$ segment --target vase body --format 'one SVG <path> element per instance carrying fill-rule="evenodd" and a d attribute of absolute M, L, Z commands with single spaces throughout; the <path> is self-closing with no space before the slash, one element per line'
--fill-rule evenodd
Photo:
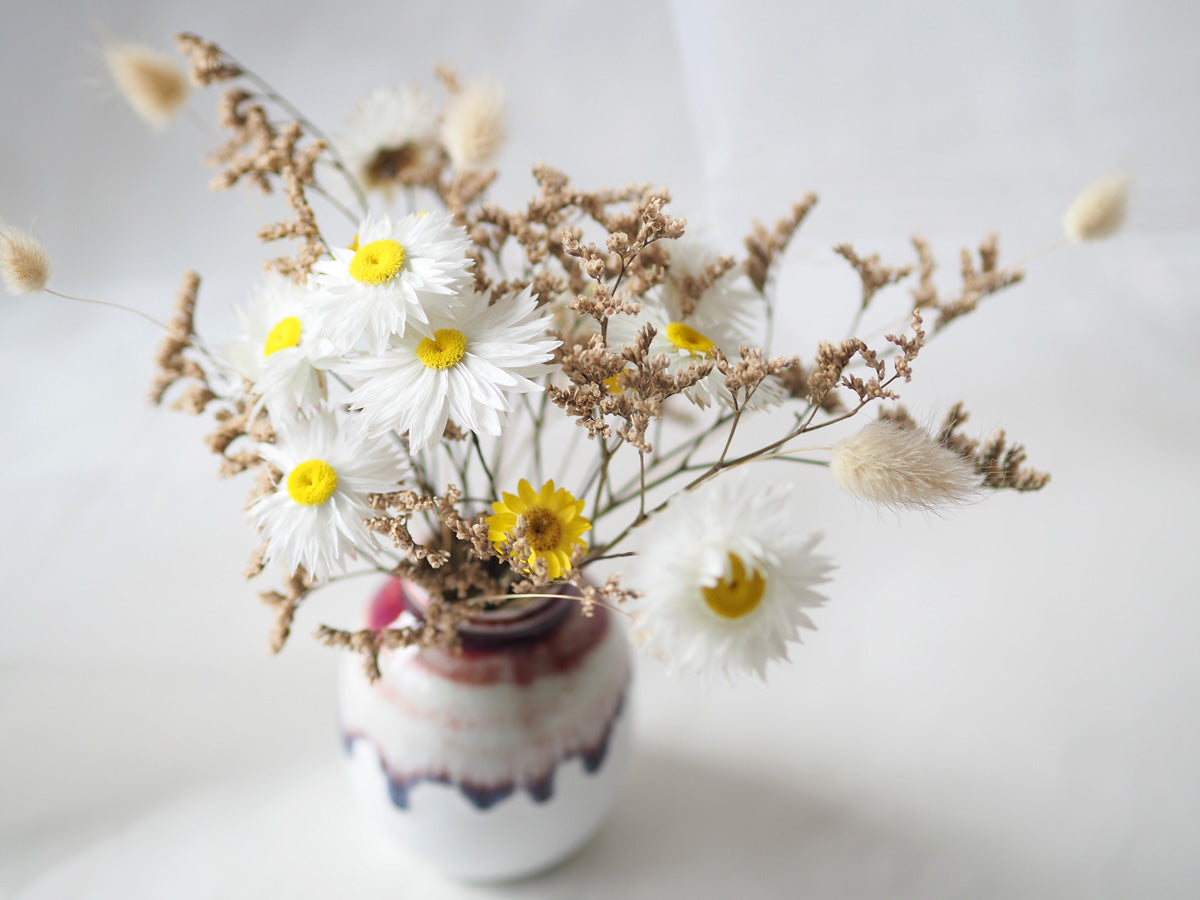
<path fill-rule="evenodd" d="M 630 658 L 626 636 L 602 607 L 586 618 L 573 598 L 565 597 L 528 608 L 480 617 L 461 629 L 464 650 L 454 655 L 436 648 L 396 650 L 380 655 L 381 678 L 371 684 L 357 659 L 349 656 L 343 663 L 340 689 L 341 725 L 352 782 L 362 801 L 389 835 L 448 876 L 468 880 L 503 880 L 526 876 L 554 865 L 582 846 L 602 824 L 613 804 L 628 751 Z M 420 614 L 420 591 L 396 580 L 379 593 L 369 614 L 370 627 L 379 628 L 397 610 Z"/>

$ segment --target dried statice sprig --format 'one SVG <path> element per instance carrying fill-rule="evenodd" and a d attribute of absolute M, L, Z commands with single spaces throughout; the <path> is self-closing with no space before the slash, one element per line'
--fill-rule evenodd
<path fill-rule="evenodd" d="M 772 271 L 777 260 L 785 250 L 797 230 L 818 200 L 816 194 L 808 193 L 802 200 L 794 204 L 789 215 L 782 218 L 769 231 L 758 221 L 754 221 L 752 233 L 744 241 L 748 256 L 745 262 L 745 270 L 751 282 L 760 293 L 765 293 Z"/>
<path fill-rule="evenodd" d="M 292 625 L 296 611 L 313 586 L 313 581 L 303 568 L 297 568 L 283 583 L 282 590 L 272 590 L 259 593 L 262 601 L 272 609 L 275 615 L 275 621 L 270 634 L 270 651 L 275 654 L 281 651 L 290 635 Z"/>
<path fill-rule="evenodd" d="M 250 101 L 254 95 L 240 88 L 231 88 L 221 101 L 219 125 L 232 133 L 229 141 L 210 158 L 225 168 L 212 180 L 211 187 L 218 191 L 228 190 L 245 178 L 266 195 L 273 191 L 273 178 L 278 180 L 284 190 L 284 197 L 294 217 L 260 228 L 258 238 L 266 242 L 292 237 L 303 242 L 295 258 L 283 257 L 272 260 L 271 267 L 302 282 L 326 248 L 305 190 L 315 186 L 315 164 L 327 148 L 323 139 L 314 139 L 303 145 L 305 127 L 299 121 L 290 121 L 278 127 L 271 122 L 264 106 Z"/>
<path fill-rule="evenodd" d="M 898 282 L 909 275 L 913 269 L 912 265 L 894 266 L 886 266 L 881 263 L 878 253 L 864 257 L 860 256 L 850 244 L 844 243 L 834 246 L 834 252 L 845 259 L 858 273 L 861 283 L 861 291 L 860 312 L 866 310 L 874 296 L 884 287 Z"/>
<path fill-rule="evenodd" d="M 648 324 L 639 333 L 633 342 L 613 352 L 606 348 L 601 336 L 595 335 L 586 347 L 578 346 L 570 348 L 563 354 L 563 371 L 572 381 L 566 386 L 547 385 L 546 393 L 551 402 L 563 409 L 593 438 L 607 439 L 613 436 L 614 428 L 608 420 L 611 416 L 624 422 L 614 431 L 618 436 L 643 453 L 653 453 L 653 447 L 645 438 L 651 422 L 661 417 L 665 400 L 698 384 L 713 368 L 714 362 L 698 362 L 672 374 L 666 357 L 660 354 L 651 355 L 650 347 L 656 331 Z M 620 379 L 618 385 L 611 384 L 614 378 Z"/>
<path fill-rule="evenodd" d="M 730 393 L 732 405 L 735 410 L 745 407 L 768 379 L 782 379 L 799 361 L 794 357 L 780 357 L 766 358 L 762 348 L 741 347 L 739 361 L 731 362 L 719 350 L 715 354 L 715 366 L 724 377 L 725 386 Z"/>
<path fill-rule="evenodd" d="M 969 418 L 962 404 L 958 403 L 950 409 L 935 435 L 937 442 L 958 454 L 971 465 L 976 475 L 981 476 L 980 487 L 995 489 L 1010 489 L 1018 491 L 1036 491 L 1044 487 L 1050 480 L 1049 474 L 1026 466 L 1027 457 L 1024 447 L 1018 444 L 1009 445 L 1005 434 L 1001 429 L 985 440 L 964 436 L 957 431 Z M 901 428 L 919 429 L 920 427 L 901 405 L 880 412 L 880 420 Z"/>
<path fill-rule="evenodd" d="M 315 636 L 322 643 L 328 646 L 352 651 L 362 656 L 365 673 L 373 683 L 381 677 L 379 658 L 384 651 L 407 647 L 436 648 L 453 653 L 462 648 L 458 627 L 487 608 L 489 601 L 481 597 L 473 597 L 454 602 L 445 602 L 440 596 L 432 595 L 430 603 L 422 612 L 422 619 L 415 624 L 378 630 L 366 629 L 347 631 L 324 625 L 319 626 Z"/>
<path fill-rule="evenodd" d="M 303 282 L 317 260 L 327 249 L 307 194 L 316 190 L 337 207 L 342 205 L 316 182 L 316 160 L 328 157 L 365 210 L 367 204 L 359 186 L 324 133 L 258 76 L 243 67 L 217 46 L 188 33 L 175 36 L 177 45 L 189 62 L 192 81 L 200 86 L 228 80 L 244 80 L 255 90 L 231 86 L 222 97 L 219 109 L 219 125 L 231 133 L 229 140 L 210 157 L 211 163 L 225 167 L 212 183 L 214 190 L 227 190 L 245 178 L 265 194 L 272 192 L 274 179 L 279 181 L 292 217 L 263 227 L 257 235 L 264 243 L 290 237 L 303 242 L 295 257 L 278 257 L 270 262 L 272 268 Z M 292 118 L 277 125 L 266 110 L 268 101 Z"/>
<path fill-rule="evenodd" d="M 935 334 L 954 320 L 975 310 L 984 298 L 1021 281 L 1025 274 L 1019 267 L 1000 267 L 998 263 L 998 235 L 990 234 L 981 243 L 978 249 L 979 263 L 977 267 L 970 251 L 964 248 L 961 252 L 961 267 L 962 285 L 957 293 L 947 298 L 941 297 L 932 280 L 936 265 L 929 243 L 918 234 L 911 239 L 919 258 L 918 272 L 919 282 L 912 292 L 916 307 L 935 309 L 938 314 L 933 327 Z"/>
<path fill-rule="evenodd" d="M 806 399 L 814 395 L 810 380 L 811 374 L 800 359 L 795 359 L 779 376 L 784 389 L 789 397 L 793 399 Z M 817 404 L 822 411 L 829 413 L 834 413 L 844 409 L 844 405 L 836 392 L 831 390 L 826 390 Z"/>
<path fill-rule="evenodd" d="M 244 437 L 257 444 L 273 443 L 276 437 L 275 432 L 265 408 L 253 396 L 236 398 L 231 405 L 218 410 L 215 416 L 216 426 L 206 439 L 206 445 L 210 451 L 222 457 L 219 473 L 222 477 L 231 477 L 260 464 L 262 460 L 256 452 L 234 449 L 235 442 Z"/>
<path fill-rule="evenodd" d="M 207 86 L 213 83 L 238 78 L 244 74 L 243 69 L 232 60 L 215 44 L 190 33 L 180 33 L 175 36 L 176 46 L 188 62 L 191 81 L 198 86 Z"/>
<path fill-rule="evenodd" d="M 150 394 L 150 402 L 160 406 L 168 389 L 180 379 L 187 378 L 196 379 L 204 389 L 210 389 L 206 374 L 202 368 L 185 353 L 194 347 L 195 332 L 194 325 L 194 311 L 200 284 L 200 274 L 189 270 L 184 276 L 177 298 L 174 314 L 168 324 L 169 330 L 161 341 L 155 357 L 156 373 Z"/>
<path fill-rule="evenodd" d="M 829 394 L 835 387 L 842 386 L 854 391 L 859 400 L 859 408 L 873 399 L 896 399 L 896 394 L 888 387 L 898 379 L 911 380 L 911 364 L 917 357 L 926 339 L 921 312 L 914 309 L 911 327 L 913 332 L 912 336 L 889 334 L 884 339 L 897 348 L 891 377 L 887 376 L 887 363 L 880 353 L 858 338 L 849 338 L 837 343 L 822 343 L 818 349 L 815 369 L 807 378 L 809 403 L 818 406 L 824 404 Z M 874 374 L 868 378 L 847 374 L 847 370 L 856 357 Z"/>

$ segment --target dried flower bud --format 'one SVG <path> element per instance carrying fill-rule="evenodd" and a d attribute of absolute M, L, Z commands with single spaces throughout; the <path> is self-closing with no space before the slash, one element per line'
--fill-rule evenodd
<path fill-rule="evenodd" d="M 1064 214 L 1063 225 L 1067 237 L 1072 241 L 1083 242 L 1107 237 L 1115 233 L 1124 221 L 1131 179 L 1121 173 L 1111 173 L 1086 186 L 1076 197 Z"/>
<path fill-rule="evenodd" d="M 470 84 L 453 96 L 446 107 L 441 129 L 441 138 L 455 169 L 483 168 L 492 161 L 506 136 L 506 126 L 503 103 L 503 94 L 499 86 L 479 82 Z"/>
<path fill-rule="evenodd" d="M 45 290 L 51 274 L 50 259 L 42 244 L 30 235 L 0 223 L 0 274 L 8 291 L 16 296 Z"/>
<path fill-rule="evenodd" d="M 854 496 L 882 506 L 931 509 L 969 499 L 978 485 L 978 480 L 969 461 L 938 442 L 921 428 L 880 421 L 868 425 L 852 437 L 836 445 L 832 453 L 831 469 L 834 480 L 841 488 Z"/>
<path fill-rule="evenodd" d="M 122 94 L 137 114 L 155 129 L 164 128 L 187 100 L 188 83 L 180 66 L 169 56 L 139 45 L 120 43 L 114 43 L 104 47 L 105 60 L 114 81 Z"/>

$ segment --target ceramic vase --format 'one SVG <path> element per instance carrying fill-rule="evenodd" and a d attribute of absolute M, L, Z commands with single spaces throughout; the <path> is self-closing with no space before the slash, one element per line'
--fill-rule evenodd
<path fill-rule="evenodd" d="M 525 877 L 559 863 L 583 845 L 600 827 L 613 805 L 630 743 L 629 702 L 630 652 L 624 631 L 602 607 L 584 617 L 575 598 L 565 596 L 517 609 L 484 614 L 461 627 L 462 652 L 407 648 L 380 655 L 381 677 L 372 684 L 356 657 L 344 659 L 340 684 L 341 727 L 352 783 L 362 802 L 391 838 L 452 878 L 491 881 Z M 381 628 L 400 616 L 420 616 L 425 598 L 418 587 L 395 579 L 383 588 L 368 609 L 368 627 Z"/>

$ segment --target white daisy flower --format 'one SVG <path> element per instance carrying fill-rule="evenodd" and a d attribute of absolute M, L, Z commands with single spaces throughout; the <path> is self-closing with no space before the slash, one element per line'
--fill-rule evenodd
<path fill-rule="evenodd" d="M 440 439 L 450 417 L 460 427 L 476 433 L 498 435 L 512 409 L 514 394 L 540 392 L 542 387 L 530 379 L 548 372 L 551 355 L 560 342 L 547 336 L 550 320 L 540 316 L 530 288 L 489 306 L 487 296 L 468 291 L 462 295 L 463 304 L 450 314 L 432 313 L 429 318 L 430 338 L 410 332 L 394 340 L 384 354 L 351 359 L 343 370 L 359 385 L 347 399 L 352 408 L 361 410 L 371 435 L 396 429 L 408 433 L 411 452 L 420 451 Z"/>
<path fill-rule="evenodd" d="M 610 318 L 608 332 L 610 345 L 631 344 L 646 324 L 652 325 L 656 333 L 648 349 L 651 355 L 666 355 L 668 362 L 668 372 L 673 375 L 712 359 L 714 348 L 718 348 L 732 361 L 740 358 L 739 349 L 745 342 L 728 323 L 712 322 L 705 324 L 703 330 L 690 318 L 673 319 L 665 303 L 643 298 L 641 312 L 634 316 L 619 315 Z M 708 374 L 685 392 L 687 397 L 704 409 L 715 401 L 730 405 L 732 398 L 722 375 L 715 366 Z"/>
<path fill-rule="evenodd" d="M 268 272 L 264 280 L 253 288 L 247 307 L 234 310 L 243 334 L 218 347 L 219 354 L 237 373 L 254 384 L 255 392 L 261 396 L 274 420 L 292 417 L 299 411 L 309 411 L 319 405 L 325 398 L 324 371 L 334 367 L 339 356 L 330 342 L 320 337 L 310 303 L 311 291 L 276 272 Z"/>
<path fill-rule="evenodd" d="M 373 514 L 367 502 L 368 493 L 393 491 L 410 474 L 394 440 L 368 438 L 356 418 L 338 417 L 332 412 L 320 411 L 310 418 L 285 419 L 277 423 L 277 443 L 260 445 L 260 456 L 283 473 L 275 492 L 256 500 L 248 510 L 254 523 L 267 539 L 266 561 L 279 560 L 291 570 L 300 565 L 316 579 L 328 577 L 359 553 L 374 561 L 380 549 L 377 537 L 362 521 Z"/>
<path fill-rule="evenodd" d="M 741 471 L 722 475 L 691 493 L 682 493 L 633 533 L 639 543 L 627 583 L 642 595 L 626 605 L 635 615 L 635 634 L 650 652 L 665 659 L 673 672 L 753 672 L 764 678 L 767 661 L 787 658 L 787 643 L 799 640 L 799 628 L 814 628 L 804 609 L 824 604 L 826 598 L 813 590 L 833 567 L 826 558 L 813 552 L 821 535 L 803 536 L 797 531 L 789 484 L 753 485 Z"/>
<path fill-rule="evenodd" d="M 358 101 L 349 114 L 336 144 L 348 168 L 363 188 L 388 193 L 397 186 L 419 183 L 437 166 L 440 155 L 436 140 L 438 126 L 436 109 L 431 99 L 414 85 L 399 87 L 380 87 Z"/>
<path fill-rule="evenodd" d="M 419 327 L 428 323 L 428 312 L 454 305 L 456 296 L 470 281 L 470 260 L 465 256 L 470 243 L 465 230 L 453 225 L 449 214 L 416 213 L 393 223 L 387 216 L 377 219 L 369 216 L 360 224 L 357 236 L 349 248 L 333 248 L 333 259 L 320 260 L 314 268 L 318 290 L 314 303 L 320 313 L 322 332 L 343 352 L 348 352 L 364 334 L 371 353 L 382 352 L 392 335 L 402 336 L 411 320 Z"/>

